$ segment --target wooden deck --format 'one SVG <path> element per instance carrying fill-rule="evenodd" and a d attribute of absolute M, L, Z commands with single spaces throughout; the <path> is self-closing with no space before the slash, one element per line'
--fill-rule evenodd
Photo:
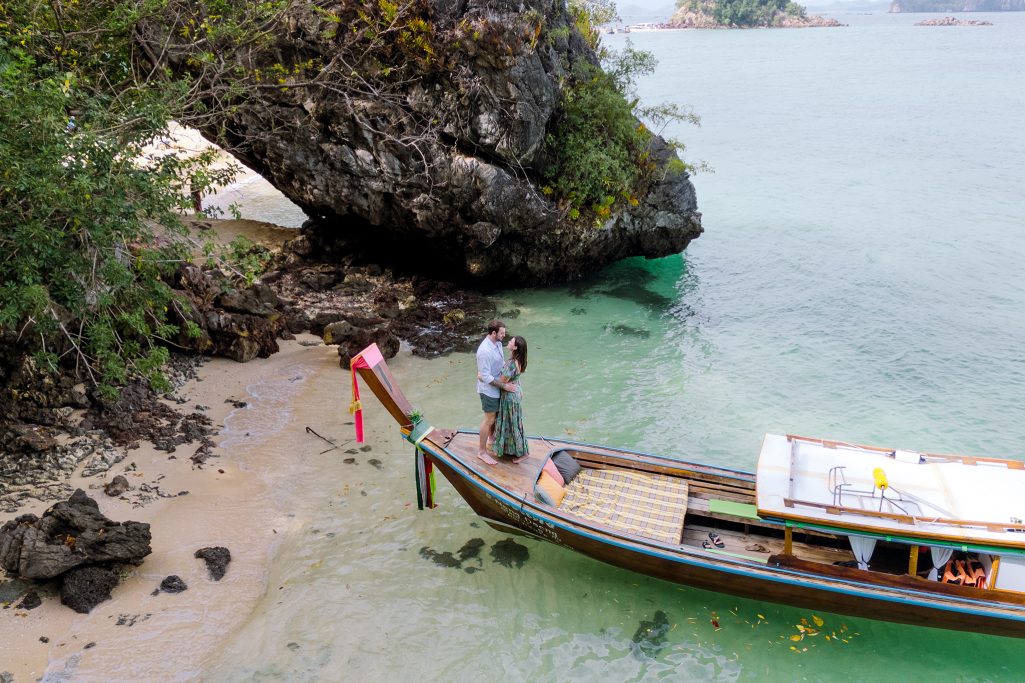
<path fill-rule="evenodd" d="M 766 561 L 770 555 L 782 554 L 784 546 L 781 525 L 769 522 L 762 523 L 769 529 L 779 528 L 778 535 L 758 533 L 760 526 L 749 519 L 709 511 L 709 501 L 715 499 L 751 504 L 755 502 L 753 485 L 743 481 L 723 482 L 713 476 L 711 482 L 689 478 L 688 517 L 680 544 L 700 549 L 711 531 L 716 531 L 726 545 L 720 552 L 761 562 Z M 534 484 L 546 459 L 553 451 L 562 449 L 577 450 L 581 446 L 571 442 L 533 437 L 528 439 L 529 453 L 527 458 L 517 463 L 502 457 L 496 466 L 487 465 L 477 458 L 478 433 L 460 432 L 454 435 L 446 447 L 478 475 L 514 493 L 533 496 Z M 848 561 L 854 559 L 850 549 L 831 548 L 794 540 L 793 548 L 795 556 L 809 561 L 830 564 L 837 561 Z M 603 454 L 613 457 L 624 456 L 623 451 L 587 445 L 587 454 Z M 680 462 L 679 466 L 682 470 L 688 464 Z M 717 524 L 718 519 L 728 524 Z M 655 469 L 665 469 L 663 464 Z M 602 466 L 596 462 L 588 464 Z"/>

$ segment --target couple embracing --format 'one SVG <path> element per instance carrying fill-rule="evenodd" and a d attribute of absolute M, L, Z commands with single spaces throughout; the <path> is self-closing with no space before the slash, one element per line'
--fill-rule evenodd
<path fill-rule="evenodd" d="M 506 360 L 503 351 L 503 341 L 506 336 L 505 324 L 499 320 L 493 320 L 488 323 L 487 334 L 476 352 L 477 370 L 477 387 L 484 415 L 480 429 L 478 459 L 489 465 L 497 464 L 495 457 L 510 457 L 514 463 L 527 456 L 528 446 L 523 427 L 521 402 L 522 394 L 518 379 L 527 368 L 527 342 L 522 336 L 512 336 L 506 344 L 511 356 Z"/>

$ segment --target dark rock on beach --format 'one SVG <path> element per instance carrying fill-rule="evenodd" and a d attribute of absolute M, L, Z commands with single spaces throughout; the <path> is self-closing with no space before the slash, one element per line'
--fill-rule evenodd
<path fill-rule="evenodd" d="M 22 600 L 17 606 L 18 609 L 30 610 L 34 609 L 42 604 L 42 600 L 37 592 L 33 590 L 26 594 Z"/>
<path fill-rule="evenodd" d="M 196 551 L 195 556 L 205 561 L 210 576 L 214 581 L 218 581 L 225 576 L 227 566 L 231 561 L 231 556 L 230 552 L 227 548 L 218 546 L 205 548 Z"/>
<path fill-rule="evenodd" d="M 90 612 L 93 607 L 111 598 L 112 590 L 120 583 L 117 575 L 112 569 L 96 566 L 77 567 L 69 571 L 63 576 L 60 593 L 62 603 L 77 612 L 84 614 Z"/>
<path fill-rule="evenodd" d="M 159 591 L 174 594 L 184 592 L 188 587 L 186 583 L 177 575 L 169 575 L 160 583 Z"/>
<path fill-rule="evenodd" d="M 58 503 L 45 512 L 41 518 L 33 514 L 22 515 L 0 527 L 0 566 L 11 575 L 35 580 L 53 578 L 79 566 L 117 563 L 138 564 L 151 552 L 149 524 L 137 522 L 114 522 L 100 513 L 96 502 L 79 489 L 65 502 Z"/>
<path fill-rule="evenodd" d="M 378 344 L 387 359 L 398 353 L 400 340 L 407 342 L 415 355 L 432 357 L 451 352 L 473 350 L 483 334 L 488 320 L 496 315 L 495 303 L 482 294 L 417 276 L 397 276 L 390 270 L 357 264 L 351 257 L 340 257 L 341 263 L 335 265 L 296 260 L 295 244 L 286 246 L 286 260 L 293 259 L 293 264 L 286 267 L 274 286 L 288 313 L 290 329 L 297 332 L 306 330 L 322 336 L 326 344 L 338 346 L 340 365 L 347 369 L 352 357 L 372 342 Z"/>
<path fill-rule="evenodd" d="M 103 485 L 103 489 L 106 495 L 113 497 L 118 497 L 130 488 L 128 480 L 122 475 L 117 475 L 109 482 Z"/>

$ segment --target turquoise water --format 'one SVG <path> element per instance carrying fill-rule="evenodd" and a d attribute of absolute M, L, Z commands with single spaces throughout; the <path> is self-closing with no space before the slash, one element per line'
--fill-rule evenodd
<path fill-rule="evenodd" d="M 844 29 L 637 33 L 632 42 L 659 57 L 659 70 L 639 85 L 643 101 L 689 104 L 703 117 L 703 127 L 668 131 L 686 141 L 688 159 L 707 161 L 716 171 L 695 178 L 706 231 L 681 257 L 619 263 L 588 282 L 546 291 L 503 291 L 498 298 L 510 329 L 531 343 L 524 402 L 528 430 L 751 469 L 765 431 L 788 432 L 914 449 L 1025 458 L 1025 368 L 1019 351 L 1025 332 L 1025 291 L 1019 274 L 1025 253 L 1025 69 L 1025 14 L 993 14 L 993 27 L 917 28 L 923 15 L 848 15 Z M 368 418 L 386 436 L 373 446 L 386 467 L 359 469 L 358 482 L 326 456 L 305 461 L 319 471 L 296 481 L 298 518 L 330 505 L 340 512 L 286 544 L 270 578 L 267 600 L 210 671 L 210 680 L 481 680 L 959 680 L 1020 680 L 1025 674 L 1023 641 L 887 624 L 771 605 L 680 587 L 624 572 L 541 542 L 520 539 L 530 558 L 518 569 L 492 561 L 490 550 L 506 537 L 483 526 L 447 485 L 439 486 L 440 509 L 419 514 L 408 506 L 413 499 L 410 456 L 379 411 Z M 469 354 L 425 361 L 402 355 L 394 361 L 397 378 L 434 424 L 474 427 L 478 419 Z M 472 537 L 485 541 L 482 554 L 455 569 L 422 557 L 421 547 L 455 553 Z M 635 632 L 660 610 L 670 626 L 663 643 L 644 652 L 632 643 Z M 796 624 L 815 615 L 825 620 L 823 635 L 792 642 Z M 342 498 L 342 478 L 367 494 Z"/>

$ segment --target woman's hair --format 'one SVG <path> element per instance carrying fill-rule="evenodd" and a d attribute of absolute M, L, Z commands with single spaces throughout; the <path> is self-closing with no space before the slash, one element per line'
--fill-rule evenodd
<path fill-rule="evenodd" d="M 512 357 L 519 364 L 521 372 L 525 372 L 527 365 L 527 341 L 521 336 L 514 336 L 513 339 L 516 348 L 512 352 Z"/>

